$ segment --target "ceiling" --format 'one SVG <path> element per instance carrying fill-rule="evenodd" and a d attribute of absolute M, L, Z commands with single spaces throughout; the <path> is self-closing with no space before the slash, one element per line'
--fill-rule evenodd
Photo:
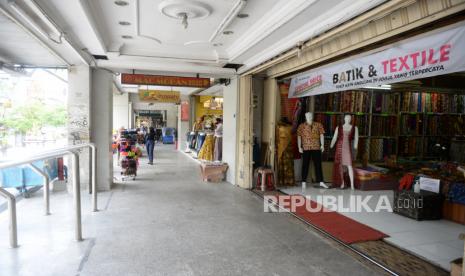
<path fill-rule="evenodd" d="M 49 33 L 53 33 L 54 29 L 47 20 L 57 26 L 58 31 L 66 33 L 64 43 L 58 44 L 38 35 L 36 30 L 25 20 L 15 12 L 7 0 L 0 0 L 0 7 L 32 32 L 49 50 L 40 49 L 34 43 L 25 41 L 24 38 L 14 41 L 0 40 L 0 56 L 5 54 L 11 61 L 34 65 L 53 64 L 77 64 L 85 62 L 95 65 L 89 54 L 107 56 L 108 60 L 95 60 L 96 65 L 121 72 L 128 72 L 135 70 L 160 74 L 198 74 L 211 77 L 228 77 L 244 71 L 296 46 L 299 41 L 305 41 L 342 23 L 386 1 L 384 0 L 189 0 L 24 0 L 10 0 L 26 11 L 35 22 Z M 11 26 L 2 24 L 5 18 L 1 18 L 0 36 L 7 37 L 16 32 Z M 180 18 L 174 18 L 164 15 L 179 16 L 186 12 L 188 25 L 185 29 Z M 223 68 L 226 63 L 244 64 L 238 71 L 230 68 Z M 248 15 L 241 19 L 237 14 Z M 51 55 L 50 51 L 57 52 L 55 56 Z M 197 14 L 199 18 L 189 18 Z M 114 2 L 122 3 L 127 5 L 118 5 Z M 41 11 L 46 15 L 41 17 Z"/>

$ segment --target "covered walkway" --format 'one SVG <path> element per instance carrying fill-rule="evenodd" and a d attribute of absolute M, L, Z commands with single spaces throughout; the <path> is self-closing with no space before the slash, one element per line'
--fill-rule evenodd
<path fill-rule="evenodd" d="M 64 192 L 51 194 L 52 215 L 47 217 L 42 214 L 42 200 L 39 192 L 32 198 L 18 202 L 19 249 L 8 249 L 8 229 L 0 228 L 0 266 L 2 275 L 351 275 L 372 275 L 377 272 L 357 261 L 338 247 L 323 238 L 294 218 L 286 214 L 263 213 L 262 200 L 250 192 L 226 183 L 207 183 L 200 180 L 198 166 L 193 160 L 169 146 L 156 146 L 156 164 L 150 167 L 142 158 L 138 179 L 134 181 L 117 182 L 114 189 L 99 195 L 99 212 L 92 214 L 89 196 L 83 192 L 83 242 L 74 242 L 73 237 L 72 203 L 71 196 Z M 0 217 L 0 225 L 8 225 L 5 212 Z M 115 167 L 115 174 L 119 174 L 119 169 Z"/>

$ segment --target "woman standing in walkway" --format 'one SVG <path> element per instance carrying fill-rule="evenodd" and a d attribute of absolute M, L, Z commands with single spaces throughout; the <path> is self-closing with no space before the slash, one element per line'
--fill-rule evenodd
<path fill-rule="evenodd" d="M 148 164 L 153 165 L 153 156 L 155 141 L 155 129 L 152 127 L 150 127 L 149 130 L 150 131 L 146 134 L 145 141 L 146 148 L 149 160 Z"/>

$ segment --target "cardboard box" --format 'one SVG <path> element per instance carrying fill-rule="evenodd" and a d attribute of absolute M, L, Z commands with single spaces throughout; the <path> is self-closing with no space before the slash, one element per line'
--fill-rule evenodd
<path fill-rule="evenodd" d="M 203 181 L 220 182 L 224 180 L 225 178 L 225 174 L 228 168 L 228 165 L 224 163 L 223 164 L 205 163 L 204 162 L 200 164 L 201 173 Z"/>

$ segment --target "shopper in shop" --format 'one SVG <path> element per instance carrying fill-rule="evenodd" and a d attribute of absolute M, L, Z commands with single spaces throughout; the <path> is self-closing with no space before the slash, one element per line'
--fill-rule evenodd
<path fill-rule="evenodd" d="M 331 143 L 331 149 L 336 145 L 334 162 L 333 169 L 333 187 L 339 187 L 342 189 L 344 189 L 347 183 L 345 183 L 344 178 L 344 167 L 347 168 L 350 180 L 351 189 L 354 190 L 354 179 L 353 162 L 352 145 L 355 150 L 357 150 L 358 142 L 358 128 L 351 124 L 352 119 L 351 115 L 346 114 L 344 117 L 344 124 L 336 127 Z"/>
<path fill-rule="evenodd" d="M 150 127 L 148 132 L 145 138 L 145 143 L 149 160 L 148 164 L 153 165 L 153 155 L 156 137 L 155 129 L 152 127 Z"/>

